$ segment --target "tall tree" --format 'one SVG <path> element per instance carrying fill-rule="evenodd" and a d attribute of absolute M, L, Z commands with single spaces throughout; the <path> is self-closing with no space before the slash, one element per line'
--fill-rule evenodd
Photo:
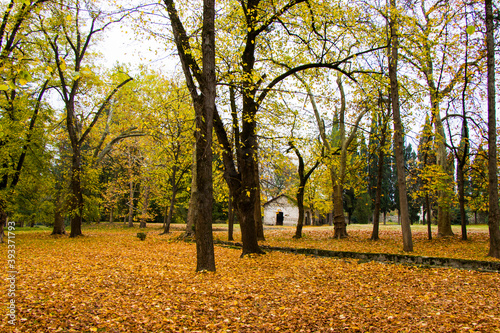
<path fill-rule="evenodd" d="M 496 117 L 495 96 L 495 47 L 493 13 L 493 7 L 492 0 L 485 0 L 486 45 L 487 47 L 487 67 L 488 79 L 487 83 L 488 97 L 488 172 L 489 211 L 488 222 L 490 238 L 490 247 L 488 255 L 496 258 L 500 258 L 500 213 L 498 201 L 498 188 L 497 165 Z"/>
<path fill-rule="evenodd" d="M 401 221 L 403 241 L 403 250 L 407 252 L 413 251 L 413 245 L 411 231 L 407 198 L 406 183 L 404 165 L 404 152 L 403 129 L 401 119 L 400 110 L 399 91 L 398 76 L 397 72 L 398 68 L 399 36 L 398 27 L 400 23 L 398 21 L 398 9 L 396 5 L 396 0 L 390 0 L 390 12 L 391 12 L 389 24 L 390 28 L 390 49 L 391 51 L 389 59 L 390 98 L 391 102 L 394 126 L 394 152 L 396 161 L 397 173 L 397 181 L 399 193 L 399 198 L 401 217 Z"/>
<path fill-rule="evenodd" d="M 196 189 L 194 218 L 197 252 L 197 271 L 216 271 L 213 242 L 212 223 L 213 190 L 212 175 L 212 132 L 215 107 L 215 90 L 216 84 L 215 61 L 215 0 L 203 0 L 202 50 L 202 67 L 201 70 L 194 56 L 194 51 L 191 47 L 188 36 L 172 0 L 164 0 L 168 13 L 176 46 L 179 54 L 187 85 L 191 95 L 195 112 L 196 124 Z"/>
<path fill-rule="evenodd" d="M 391 169 L 386 163 L 386 152 L 388 149 L 389 135 L 390 108 L 383 101 L 381 97 L 380 112 L 372 117 L 372 130 L 370 136 L 378 134 L 376 138 L 376 145 L 374 150 L 378 153 L 373 159 L 376 163 L 376 179 L 374 199 L 373 227 L 371 236 L 371 240 L 379 240 L 379 232 L 380 214 L 382 207 L 382 201 L 384 177 L 384 170 Z M 389 194 L 385 192 L 386 200 L 388 199 Z M 375 143 L 370 142 L 370 146 Z"/>
<path fill-rule="evenodd" d="M 337 78 L 337 84 L 340 94 L 340 108 L 335 112 L 334 119 L 334 133 L 332 133 L 332 139 L 328 138 L 325 127 L 325 122 L 322 118 L 316 104 L 314 96 L 308 84 L 301 78 L 297 76 L 304 86 L 311 102 L 325 152 L 326 156 L 340 155 L 338 163 L 330 163 L 330 176 L 333 186 L 334 238 L 344 238 L 348 236 L 346 227 L 347 225 L 344 215 L 344 202 L 343 198 L 344 192 L 344 183 L 346 178 L 348 151 L 349 147 L 355 138 L 358 127 L 364 115 L 368 112 L 369 108 L 362 108 L 358 113 L 350 132 L 346 132 L 346 98 L 340 73 Z"/>
<path fill-rule="evenodd" d="M 79 115 L 79 104 L 83 100 L 82 94 L 87 84 L 84 73 L 89 73 L 89 69 L 84 65 L 93 37 L 115 21 L 100 24 L 105 13 L 88 5 L 84 10 L 82 2 L 75 0 L 52 6 L 48 12 L 41 12 L 39 22 L 40 28 L 52 52 L 52 59 L 59 82 L 57 88 L 64 104 L 66 115 L 66 128 L 71 145 L 72 152 L 71 167 L 71 183 L 72 195 L 70 202 L 72 213 L 70 238 L 82 235 L 81 231 L 84 202 L 82 183 L 82 146 L 101 116 L 109 106 L 114 94 L 123 86 L 133 79 L 129 77 L 119 77 L 120 82 L 98 103 L 94 114 L 85 127 L 84 120 L 87 116 Z"/>

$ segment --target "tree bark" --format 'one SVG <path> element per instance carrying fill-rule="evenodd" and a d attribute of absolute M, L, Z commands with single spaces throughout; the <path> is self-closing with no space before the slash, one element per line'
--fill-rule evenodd
<path fill-rule="evenodd" d="M 413 251 L 413 246 L 408 207 L 406 186 L 404 164 L 404 151 L 403 130 L 401 122 L 397 73 L 398 50 L 399 44 L 396 18 L 396 14 L 391 14 L 390 23 L 391 40 L 390 47 L 391 53 L 389 61 L 390 94 L 393 114 L 394 128 L 394 149 L 397 171 L 397 180 L 399 192 L 399 198 L 401 214 L 401 221 L 403 241 L 403 250 L 407 252 Z M 393 13 L 397 12 L 396 0 L 390 0 L 390 6 Z"/>
<path fill-rule="evenodd" d="M 134 204 L 134 183 L 132 179 L 132 177 L 129 182 L 129 203 L 128 222 L 128 227 L 133 227 Z"/>
<path fill-rule="evenodd" d="M 195 223 L 194 219 L 194 215 L 196 199 L 198 192 L 196 181 L 196 145 L 193 151 L 193 160 L 191 172 L 192 176 L 190 192 L 190 197 L 187 216 L 186 227 L 183 237 L 188 238 L 194 237 L 195 232 L 194 227 Z"/>
<path fill-rule="evenodd" d="M 140 222 L 140 228 L 146 228 L 147 224 L 146 219 L 147 211 L 149 203 L 149 186 L 147 185 L 145 186 L 144 187 L 144 200 Z"/>
<path fill-rule="evenodd" d="M 114 223 L 114 206 L 113 204 L 110 208 L 109 217 L 109 223 L 112 224 Z"/>
<path fill-rule="evenodd" d="M 495 90 L 495 58 L 494 56 L 495 48 L 493 17 L 493 9 L 492 0 L 485 0 L 486 37 L 487 53 L 488 87 L 488 165 L 488 175 L 489 209 L 488 222 L 490 238 L 490 248 L 487 256 L 500 258 L 500 229 L 499 222 L 500 214 L 498 202 L 497 152 L 496 131 L 497 130 L 496 123 Z"/>
<path fill-rule="evenodd" d="M 264 233 L 262 216 L 261 209 L 261 200 L 260 195 L 261 191 L 260 187 L 259 164 L 257 160 L 255 171 L 255 181 L 257 185 L 257 191 L 254 212 L 255 224 L 257 240 L 260 241 L 265 241 L 265 237 Z"/>
<path fill-rule="evenodd" d="M 61 235 L 66 234 L 64 223 L 64 219 L 61 213 L 60 208 L 59 210 L 56 206 L 55 214 L 53 230 L 51 234 L 52 235 Z"/>
<path fill-rule="evenodd" d="M 374 210 L 373 221 L 373 228 L 371 238 L 373 241 L 379 240 L 379 226 L 381 201 L 382 189 L 382 181 L 384 165 L 384 157 L 385 159 L 384 149 L 386 138 L 385 131 L 385 127 L 381 133 L 380 146 L 378 159 L 377 180 L 376 189 Z"/>
<path fill-rule="evenodd" d="M 234 218 L 235 214 L 233 204 L 233 198 L 231 189 L 229 189 L 228 208 L 228 241 L 233 241 L 234 239 L 234 234 L 233 236 L 234 228 Z"/>
<path fill-rule="evenodd" d="M 427 193 L 425 197 L 426 206 L 427 212 L 426 210 L 427 216 L 427 223 L 428 239 L 431 240 L 432 240 L 432 225 L 431 227 L 432 221 L 432 214 L 430 200 L 429 194 Z"/>
<path fill-rule="evenodd" d="M 177 189 L 173 190 L 172 196 L 171 198 L 170 205 L 168 211 L 168 216 L 167 214 L 166 218 L 163 235 L 164 234 L 168 234 L 169 232 L 170 226 L 172 222 L 174 209 L 175 208 L 176 196 Z M 167 210 L 168 209 L 164 210 L 167 211 Z"/>
<path fill-rule="evenodd" d="M 202 50 L 202 68 L 201 71 L 194 57 L 189 43 L 189 39 L 172 0 L 164 0 L 172 27 L 174 38 L 181 62 L 187 85 L 192 97 L 195 114 L 196 131 L 195 136 L 196 176 L 195 174 L 197 194 L 194 198 L 192 216 L 194 221 L 197 253 L 197 262 L 196 271 L 216 271 L 215 262 L 212 228 L 213 189 L 212 174 L 212 137 L 213 119 L 215 111 L 216 78 L 215 67 L 215 0 L 203 0 L 203 20 L 201 44 Z M 195 78 L 199 87 L 194 83 Z"/>
<path fill-rule="evenodd" d="M 84 204 L 82 191 L 81 186 L 81 175 L 82 171 L 81 162 L 81 152 L 80 147 L 77 143 L 73 148 L 72 165 L 71 186 L 72 192 L 72 196 L 70 200 L 70 206 L 72 209 L 71 225 L 70 237 L 76 237 L 82 235 L 82 230 L 81 228 L 82 224 L 83 210 Z"/>
<path fill-rule="evenodd" d="M 448 190 L 438 190 L 438 214 L 437 218 L 438 228 L 438 237 L 452 236 L 454 234 L 451 227 L 451 218 L 450 213 L 451 199 Z M 439 107 L 434 98 L 433 105 L 433 113 L 436 130 L 437 152 L 436 156 L 437 160 L 437 164 L 441 167 L 442 172 L 449 174 L 447 159 L 447 155 L 445 143 L 446 139 L 443 126 L 439 112 Z"/>
<path fill-rule="evenodd" d="M 297 204 L 299 212 L 298 220 L 297 221 L 296 232 L 293 238 L 300 239 L 302 236 L 302 230 L 304 223 L 304 197 L 305 187 L 308 180 L 314 171 L 320 164 L 320 159 L 318 159 L 311 169 L 305 174 L 305 166 L 303 158 L 298 150 L 295 146 L 291 140 L 289 143 L 290 148 L 293 149 L 298 158 L 299 162 L 298 170 L 299 184 L 296 195 Z"/>

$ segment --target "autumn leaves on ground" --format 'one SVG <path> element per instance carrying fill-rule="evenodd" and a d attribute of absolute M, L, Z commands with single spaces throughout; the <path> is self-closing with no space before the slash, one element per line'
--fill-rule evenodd
<path fill-rule="evenodd" d="M 263 255 L 240 258 L 240 250 L 216 246 L 217 273 L 195 273 L 196 257 L 196 244 L 177 240 L 178 231 L 160 237 L 158 227 L 146 228 L 146 240 L 141 241 L 135 236 L 139 229 L 103 226 L 86 226 L 83 237 L 74 238 L 50 236 L 50 231 L 18 231 L 16 236 L 18 276 L 16 296 L 17 323 L 13 328 L 3 316 L 0 331 L 27 332 L 325 332 L 500 332 L 500 274 L 440 268 L 424 268 L 371 262 L 367 263 L 273 252 Z M 382 239 L 376 243 L 364 240 L 369 236 L 368 229 L 351 227 L 349 239 L 338 241 L 327 238 L 328 228 L 306 228 L 304 240 L 290 240 L 293 230 L 287 228 L 268 230 L 265 244 L 286 246 L 330 248 L 342 245 L 342 250 L 369 251 L 369 247 L 378 249 L 372 252 L 400 252 L 401 243 L 395 228 L 381 231 Z M 453 239 L 426 241 L 422 233 L 416 232 L 416 253 L 425 255 L 465 257 L 471 259 L 486 260 L 487 230 L 477 229 L 466 243 Z M 215 238 L 226 240 L 226 232 L 215 232 Z M 0 246 L 2 258 L 7 256 L 6 246 Z M 2 270 L 2 282 L 7 276 Z M 5 282 L 1 293 L 6 294 Z"/>

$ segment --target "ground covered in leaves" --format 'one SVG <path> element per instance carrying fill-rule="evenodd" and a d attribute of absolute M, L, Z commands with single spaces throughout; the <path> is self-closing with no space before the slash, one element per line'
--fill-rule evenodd
<path fill-rule="evenodd" d="M 260 244 L 272 246 L 303 248 L 313 248 L 337 251 L 347 251 L 369 253 L 380 253 L 403 254 L 421 256 L 464 259 L 486 261 L 500 261 L 500 260 L 487 256 L 489 248 L 489 237 L 487 225 L 469 226 L 467 242 L 461 240 L 460 226 L 453 226 L 454 236 L 439 238 L 434 229 L 433 240 L 428 240 L 427 226 L 418 225 L 412 226 L 412 239 L 414 246 L 414 251 L 410 253 L 403 252 L 401 227 L 397 225 L 380 226 L 380 240 L 374 242 L 370 240 L 372 229 L 372 225 L 355 225 L 348 227 L 349 238 L 343 239 L 333 239 L 333 227 L 305 227 L 302 239 L 292 239 L 295 232 L 295 227 L 271 227 L 265 232 L 266 240 Z M 224 233 L 217 233 L 221 239 L 227 239 Z"/>
<path fill-rule="evenodd" d="M 428 269 L 370 262 L 366 263 L 273 252 L 261 256 L 240 258 L 240 250 L 216 246 L 217 273 L 195 273 L 196 245 L 175 240 L 178 232 L 165 236 L 158 235 L 158 229 L 148 229 L 145 242 L 134 236 L 139 230 L 116 228 L 84 229 L 85 236 L 74 239 L 50 236 L 50 232 L 18 232 L 16 236 L 17 267 L 19 272 L 16 288 L 17 322 L 15 326 L 9 325 L 4 315 L 0 327 L 1 332 L 266 332 L 500 332 L 500 274 L 475 272 L 452 269 Z M 2 245 L 0 251 L 2 258 L 7 258 L 7 247 Z M 3 282 L 1 293 L 7 295 L 7 283 Z M 1 270 L 2 281 L 6 281 L 6 272 Z"/>

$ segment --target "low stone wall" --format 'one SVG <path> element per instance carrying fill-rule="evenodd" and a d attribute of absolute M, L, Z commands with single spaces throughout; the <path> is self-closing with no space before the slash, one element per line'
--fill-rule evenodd
<path fill-rule="evenodd" d="M 372 261 L 412 265 L 423 267 L 448 267 L 460 269 L 500 273 L 500 262 L 481 261 L 462 259 L 416 256 L 396 254 L 372 253 L 365 253 L 342 251 L 336 251 L 308 248 L 273 247 L 271 246 L 261 246 L 262 250 L 273 251 L 277 251 L 325 257 L 356 259 L 362 262 L 368 262 Z M 237 242 L 233 242 L 214 240 L 215 244 L 237 248 L 241 248 L 242 244 Z"/>

